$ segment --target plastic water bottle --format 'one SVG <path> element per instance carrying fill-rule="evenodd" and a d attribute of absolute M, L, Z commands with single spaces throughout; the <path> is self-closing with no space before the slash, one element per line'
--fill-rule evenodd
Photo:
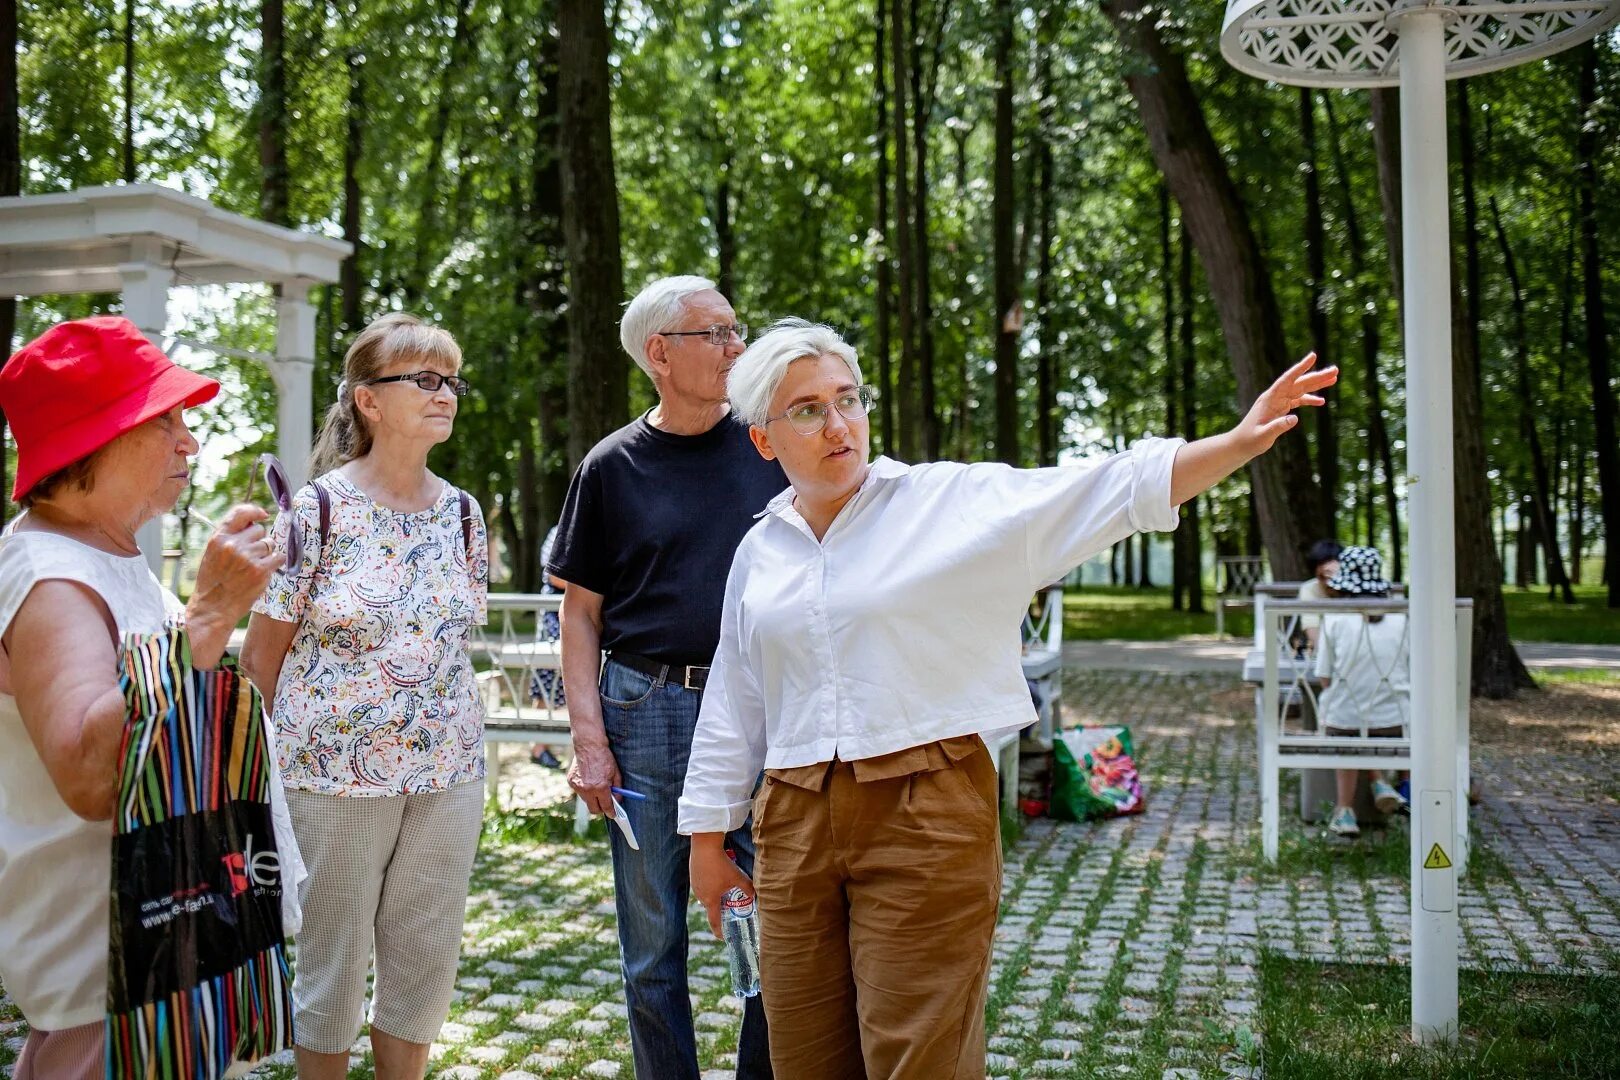
<path fill-rule="evenodd" d="M 734 887 L 722 895 L 722 927 L 734 994 L 739 998 L 748 998 L 757 995 L 760 989 L 759 970 L 759 935 L 756 902 L 740 887 Z"/>

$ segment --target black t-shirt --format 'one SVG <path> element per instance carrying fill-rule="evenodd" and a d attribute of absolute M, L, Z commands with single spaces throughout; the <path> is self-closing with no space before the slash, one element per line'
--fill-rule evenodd
<path fill-rule="evenodd" d="M 788 485 L 780 465 L 762 458 L 749 439 L 747 427 L 729 415 L 708 431 L 696 436 L 674 435 L 656 428 L 643 416 L 600 441 L 585 457 L 570 484 L 547 569 L 557 577 L 603 596 L 602 648 L 646 656 L 669 664 L 709 664 L 717 647 L 725 584 L 737 546 L 768 502 Z"/>

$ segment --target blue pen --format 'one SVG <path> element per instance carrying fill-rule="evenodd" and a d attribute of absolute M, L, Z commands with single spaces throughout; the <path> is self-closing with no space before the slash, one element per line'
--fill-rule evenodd
<path fill-rule="evenodd" d="M 638 800 L 645 800 L 648 796 L 622 787 L 613 786 L 609 788 L 612 793 L 628 798 Z"/>

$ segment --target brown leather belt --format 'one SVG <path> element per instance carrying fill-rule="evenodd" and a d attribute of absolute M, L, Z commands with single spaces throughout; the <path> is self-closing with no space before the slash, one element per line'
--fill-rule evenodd
<path fill-rule="evenodd" d="M 688 690 L 700 691 L 704 689 L 710 668 L 706 665 L 672 665 L 651 658 L 614 650 L 607 657 L 612 661 L 637 671 L 661 683 L 672 683 Z"/>

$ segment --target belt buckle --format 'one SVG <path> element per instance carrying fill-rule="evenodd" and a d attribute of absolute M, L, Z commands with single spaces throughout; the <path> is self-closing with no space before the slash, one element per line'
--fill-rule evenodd
<path fill-rule="evenodd" d="M 683 671 L 683 688 L 689 691 L 700 691 L 704 689 L 704 685 L 693 685 L 692 679 L 694 672 L 704 672 L 704 682 L 706 686 L 706 675 L 709 668 L 705 666 L 687 665 Z"/>

